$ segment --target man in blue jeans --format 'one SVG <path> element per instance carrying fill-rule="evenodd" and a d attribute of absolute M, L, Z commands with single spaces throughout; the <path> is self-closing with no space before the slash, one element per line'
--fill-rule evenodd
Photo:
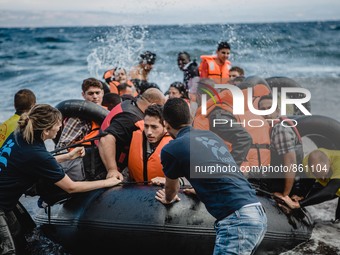
<path fill-rule="evenodd" d="M 166 127 L 168 132 L 174 139 L 162 149 L 161 160 L 166 178 L 165 188 L 156 192 L 156 199 L 164 204 L 169 204 L 180 200 L 177 194 L 179 190 L 179 177 L 186 177 L 190 182 L 199 198 L 205 205 L 209 213 L 216 218 L 215 227 L 216 235 L 214 255 L 221 254 L 253 254 L 263 238 L 267 228 L 267 218 L 261 204 L 257 198 L 255 191 L 243 175 L 229 152 L 222 139 L 212 132 L 195 129 L 191 127 L 190 111 L 186 102 L 179 98 L 173 98 L 168 100 L 164 106 L 163 113 Z"/>

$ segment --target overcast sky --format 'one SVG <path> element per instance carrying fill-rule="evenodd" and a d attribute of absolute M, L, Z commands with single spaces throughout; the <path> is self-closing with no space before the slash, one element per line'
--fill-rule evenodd
<path fill-rule="evenodd" d="M 212 1 L 202 0 L 56 0 L 52 1 L 48 0 L 0 0 L 0 27 L 72 26 L 93 25 L 91 26 L 106 25 L 133 24 L 191 24 L 214 23 L 233 23 L 291 21 L 340 20 L 340 0 L 216 0 Z"/>

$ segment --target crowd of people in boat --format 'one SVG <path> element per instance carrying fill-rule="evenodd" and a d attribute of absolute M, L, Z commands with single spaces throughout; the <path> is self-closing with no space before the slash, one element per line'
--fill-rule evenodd
<path fill-rule="evenodd" d="M 163 186 L 154 196 L 162 203 L 169 204 L 179 201 L 178 191 L 181 184 L 188 186 L 183 192 L 189 195 L 197 195 L 216 220 L 215 228 L 217 235 L 214 254 L 231 254 L 236 244 L 228 235 L 235 235 L 238 242 L 237 232 L 226 233 L 226 225 L 243 228 L 247 236 L 243 254 L 252 254 L 263 238 L 267 224 L 266 216 L 251 184 L 271 192 L 286 209 L 294 209 L 327 201 L 340 195 L 340 151 L 321 148 L 304 155 L 301 137 L 296 127 L 285 116 L 281 116 L 278 105 L 271 114 L 261 116 L 255 115 L 245 106 L 245 114 L 233 114 L 233 94 L 228 90 L 215 89 L 215 84 L 231 84 L 239 87 L 246 78 L 243 68 L 231 65 L 229 58 L 231 48 L 228 42 L 223 41 L 217 44 L 216 55 L 203 55 L 199 64 L 186 52 L 178 52 L 178 68 L 183 72 L 183 80 L 171 83 L 164 94 L 156 83 L 149 82 L 149 75 L 157 59 L 156 53 L 147 51 L 140 55 L 140 62 L 128 71 L 122 67 L 116 67 L 105 72 L 102 80 L 90 77 L 84 80 L 81 86 L 83 99 L 109 110 L 102 123 L 76 116 L 64 118 L 59 110 L 47 104 L 37 104 L 34 93 L 28 89 L 21 89 L 14 95 L 15 114 L 0 125 L 0 190 L 1 254 L 12 254 L 16 247 L 12 237 L 17 228 L 12 211 L 22 194 L 40 195 L 39 206 L 51 205 L 65 195 L 115 186 L 125 182 L 148 185 L 152 184 Z M 269 86 L 259 83 L 252 86 L 254 107 L 260 110 L 272 109 L 273 100 Z M 265 175 L 261 171 L 261 166 L 280 165 L 289 170 Z M 48 139 L 54 139 L 57 153 L 53 155 L 47 151 L 44 142 Z M 236 172 L 219 172 L 211 166 L 235 166 Z M 246 124 L 253 118 L 263 120 L 261 128 Z M 215 173 L 206 171 L 194 172 L 192 165 L 213 169 Z M 234 215 L 249 216 L 254 228 Z M 210 99 L 205 98 L 205 109 L 202 108 L 203 96 L 213 93 Z M 336 219 L 340 218 L 339 205 L 336 212 Z M 304 171 L 292 171 L 301 166 Z M 271 125 L 265 120 L 271 120 Z M 315 180 L 321 185 L 317 186 Z"/>

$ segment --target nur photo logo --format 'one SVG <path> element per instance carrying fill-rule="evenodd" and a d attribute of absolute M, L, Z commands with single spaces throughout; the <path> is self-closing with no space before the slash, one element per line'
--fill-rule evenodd
<path fill-rule="evenodd" d="M 233 101 L 233 107 L 232 105 L 234 115 L 245 114 L 245 97 L 241 89 L 234 85 L 224 84 L 215 84 L 215 88 L 207 84 L 200 84 L 200 90 L 204 92 L 201 96 L 201 114 L 206 116 L 207 112 L 207 95 L 209 95 L 211 100 L 213 100 L 215 104 L 220 103 L 221 105 L 224 101 L 220 98 L 219 94 L 216 89 L 227 89 L 231 92 Z M 309 102 L 311 98 L 311 94 L 310 91 L 304 88 L 288 87 L 282 87 L 280 97 L 280 105 L 281 115 L 287 115 L 287 105 L 294 105 L 305 115 L 312 115 L 306 108 L 303 104 Z M 247 106 L 250 112 L 254 114 L 262 116 L 271 114 L 277 109 L 278 103 L 278 89 L 274 87 L 272 90 L 272 95 L 273 101 L 272 105 L 270 109 L 262 110 L 257 109 L 253 104 L 253 91 L 250 86 L 247 90 Z M 288 94 L 297 93 L 303 94 L 306 96 L 303 98 L 289 98 Z"/>

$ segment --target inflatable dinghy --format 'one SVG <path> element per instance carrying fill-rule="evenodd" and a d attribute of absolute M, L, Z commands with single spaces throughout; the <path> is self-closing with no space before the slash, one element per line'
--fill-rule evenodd
<path fill-rule="evenodd" d="M 50 209 L 50 217 L 42 208 L 34 217 L 35 222 L 43 227 L 44 233 L 53 240 L 59 243 L 72 254 L 135 254 L 144 250 L 149 254 L 166 254 L 205 255 L 212 254 L 215 238 L 214 219 L 206 210 L 204 205 L 197 198 L 188 196 L 182 193 L 179 194 L 181 201 L 166 207 L 155 199 L 155 193 L 160 187 L 147 185 L 123 184 L 116 187 L 76 195 L 71 199 L 62 204 L 53 205 Z M 308 212 L 302 209 L 289 216 L 283 213 L 271 196 L 257 195 L 265 209 L 268 219 L 268 230 L 256 254 L 266 254 L 271 251 L 275 254 L 288 250 L 309 239 L 312 233 L 313 223 Z"/>

